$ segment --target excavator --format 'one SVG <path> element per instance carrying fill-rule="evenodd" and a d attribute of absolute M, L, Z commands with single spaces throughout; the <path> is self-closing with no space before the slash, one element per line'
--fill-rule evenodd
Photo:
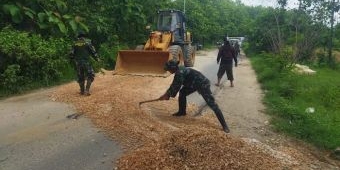
<path fill-rule="evenodd" d="M 180 61 L 180 65 L 193 68 L 195 60 L 195 50 L 191 43 L 192 38 L 190 32 L 187 32 L 185 22 L 186 24 L 186 19 L 184 13 L 178 10 L 159 10 L 157 13 L 157 27 L 155 31 L 151 31 L 145 45 L 138 45 L 135 50 L 120 50 L 118 53 L 114 74 L 123 75 L 157 76 L 166 77 L 170 75 L 170 73 L 164 70 L 164 64 L 169 60 L 175 60 Z"/>

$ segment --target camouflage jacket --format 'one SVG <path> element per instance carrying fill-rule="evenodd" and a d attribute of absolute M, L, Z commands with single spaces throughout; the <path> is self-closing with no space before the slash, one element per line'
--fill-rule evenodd
<path fill-rule="evenodd" d="M 74 43 L 73 47 L 72 48 L 71 55 L 71 59 L 75 59 L 77 63 L 84 63 L 89 62 L 90 58 L 90 54 L 96 60 L 98 59 L 96 51 L 93 45 L 92 44 L 90 39 L 80 38 L 78 38 Z"/>
<path fill-rule="evenodd" d="M 239 53 L 240 53 L 240 47 L 239 43 L 235 43 L 234 47 L 236 52 Z"/>
<path fill-rule="evenodd" d="M 179 66 L 179 68 L 175 73 L 175 75 L 172 83 L 168 90 L 167 89 L 167 94 L 171 97 L 175 97 L 178 92 L 181 88 L 182 86 L 194 89 L 195 90 L 199 90 L 206 87 L 210 85 L 210 81 L 201 73 L 198 71 L 191 68 L 183 67 L 184 66 Z"/>

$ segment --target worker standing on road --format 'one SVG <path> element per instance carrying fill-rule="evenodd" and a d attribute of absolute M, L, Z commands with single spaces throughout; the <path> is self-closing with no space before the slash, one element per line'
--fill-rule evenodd
<path fill-rule="evenodd" d="M 80 32 L 78 35 L 77 39 L 74 43 L 72 49 L 70 57 L 75 63 L 77 71 L 78 82 L 80 87 L 80 94 L 83 95 L 90 95 L 90 89 L 91 85 L 94 80 L 95 74 L 93 69 L 90 63 L 90 54 L 96 61 L 100 61 L 99 60 L 96 50 L 92 44 L 90 39 L 86 38 L 86 34 L 84 32 Z M 85 79 L 86 81 L 86 87 L 85 84 Z"/>
<path fill-rule="evenodd" d="M 230 82 L 230 87 L 232 87 L 234 86 L 233 81 L 234 80 L 233 73 L 233 60 L 234 58 L 235 66 L 236 68 L 238 63 L 235 50 L 230 44 L 230 43 L 226 37 L 224 40 L 224 43 L 219 50 L 217 58 L 217 64 L 220 63 L 219 69 L 217 75 L 218 80 L 217 81 L 216 86 L 219 86 L 224 73 L 226 73 L 227 77 Z"/>
<path fill-rule="evenodd" d="M 224 132 L 229 133 L 229 129 L 225 121 L 224 117 L 215 100 L 212 94 L 210 87 L 210 82 L 203 74 L 196 70 L 182 66 L 178 66 L 179 61 L 169 60 L 165 65 L 164 69 L 172 74 L 175 73 L 175 75 L 172 83 L 168 90 L 158 100 L 169 100 L 170 97 L 175 97 L 179 91 L 179 97 L 178 101 L 179 105 L 179 109 L 177 113 L 173 114 L 173 116 L 186 116 L 186 106 L 187 102 L 186 97 L 196 91 L 201 94 L 204 99 L 209 107 L 213 110 L 215 114 L 223 128 Z"/>
<path fill-rule="evenodd" d="M 240 59 L 240 45 L 238 41 L 236 41 L 234 45 L 234 47 L 236 54 L 237 59 Z"/>

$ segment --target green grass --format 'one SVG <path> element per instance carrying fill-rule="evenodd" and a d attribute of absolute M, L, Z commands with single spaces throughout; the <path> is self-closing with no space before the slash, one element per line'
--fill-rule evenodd
<path fill-rule="evenodd" d="M 314 68 L 318 72 L 314 75 L 299 75 L 291 72 L 290 69 L 282 69 L 277 59 L 271 55 L 267 54 L 262 54 L 251 58 L 252 64 L 257 73 L 258 79 L 266 93 L 264 101 L 267 106 L 268 113 L 272 115 L 275 128 L 293 136 L 307 141 L 319 147 L 328 149 L 332 149 L 340 146 L 340 71 L 326 68 Z M 316 112 L 310 113 L 305 110 L 310 107 L 314 108 Z"/>

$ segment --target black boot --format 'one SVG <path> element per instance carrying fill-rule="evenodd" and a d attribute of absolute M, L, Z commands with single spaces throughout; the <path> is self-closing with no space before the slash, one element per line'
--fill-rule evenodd
<path fill-rule="evenodd" d="M 84 94 L 88 96 L 92 94 L 90 94 L 90 89 L 92 81 L 88 80 L 87 80 L 85 92 Z"/>
<path fill-rule="evenodd" d="M 186 114 L 186 95 L 181 93 L 180 92 L 178 103 L 179 107 L 179 111 L 177 113 L 171 114 L 174 116 L 185 116 Z"/>
<path fill-rule="evenodd" d="M 187 114 L 184 112 L 177 112 L 173 114 L 171 115 L 173 116 L 185 116 Z"/>
<path fill-rule="evenodd" d="M 223 129 L 224 132 L 226 133 L 230 133 L 230 131 L 228 127 L 229 126 L 225 126 Z"/>
<path fill-rule="evenodd" d="M 224 132 L 227 133 L 231 132 L 230 131 L 226 123 L 223 115 L 220 109 L 217 109 L 219 110 L 215 112 L 215 114 L 219 121 L 222 127 Z"/>
<path fill-rule="evenodd" d="M 85 93 L 84 81 L 83 83 L 79 83 L 80 89 L 80 94 L 82 95 L 86 94 Z"/>

